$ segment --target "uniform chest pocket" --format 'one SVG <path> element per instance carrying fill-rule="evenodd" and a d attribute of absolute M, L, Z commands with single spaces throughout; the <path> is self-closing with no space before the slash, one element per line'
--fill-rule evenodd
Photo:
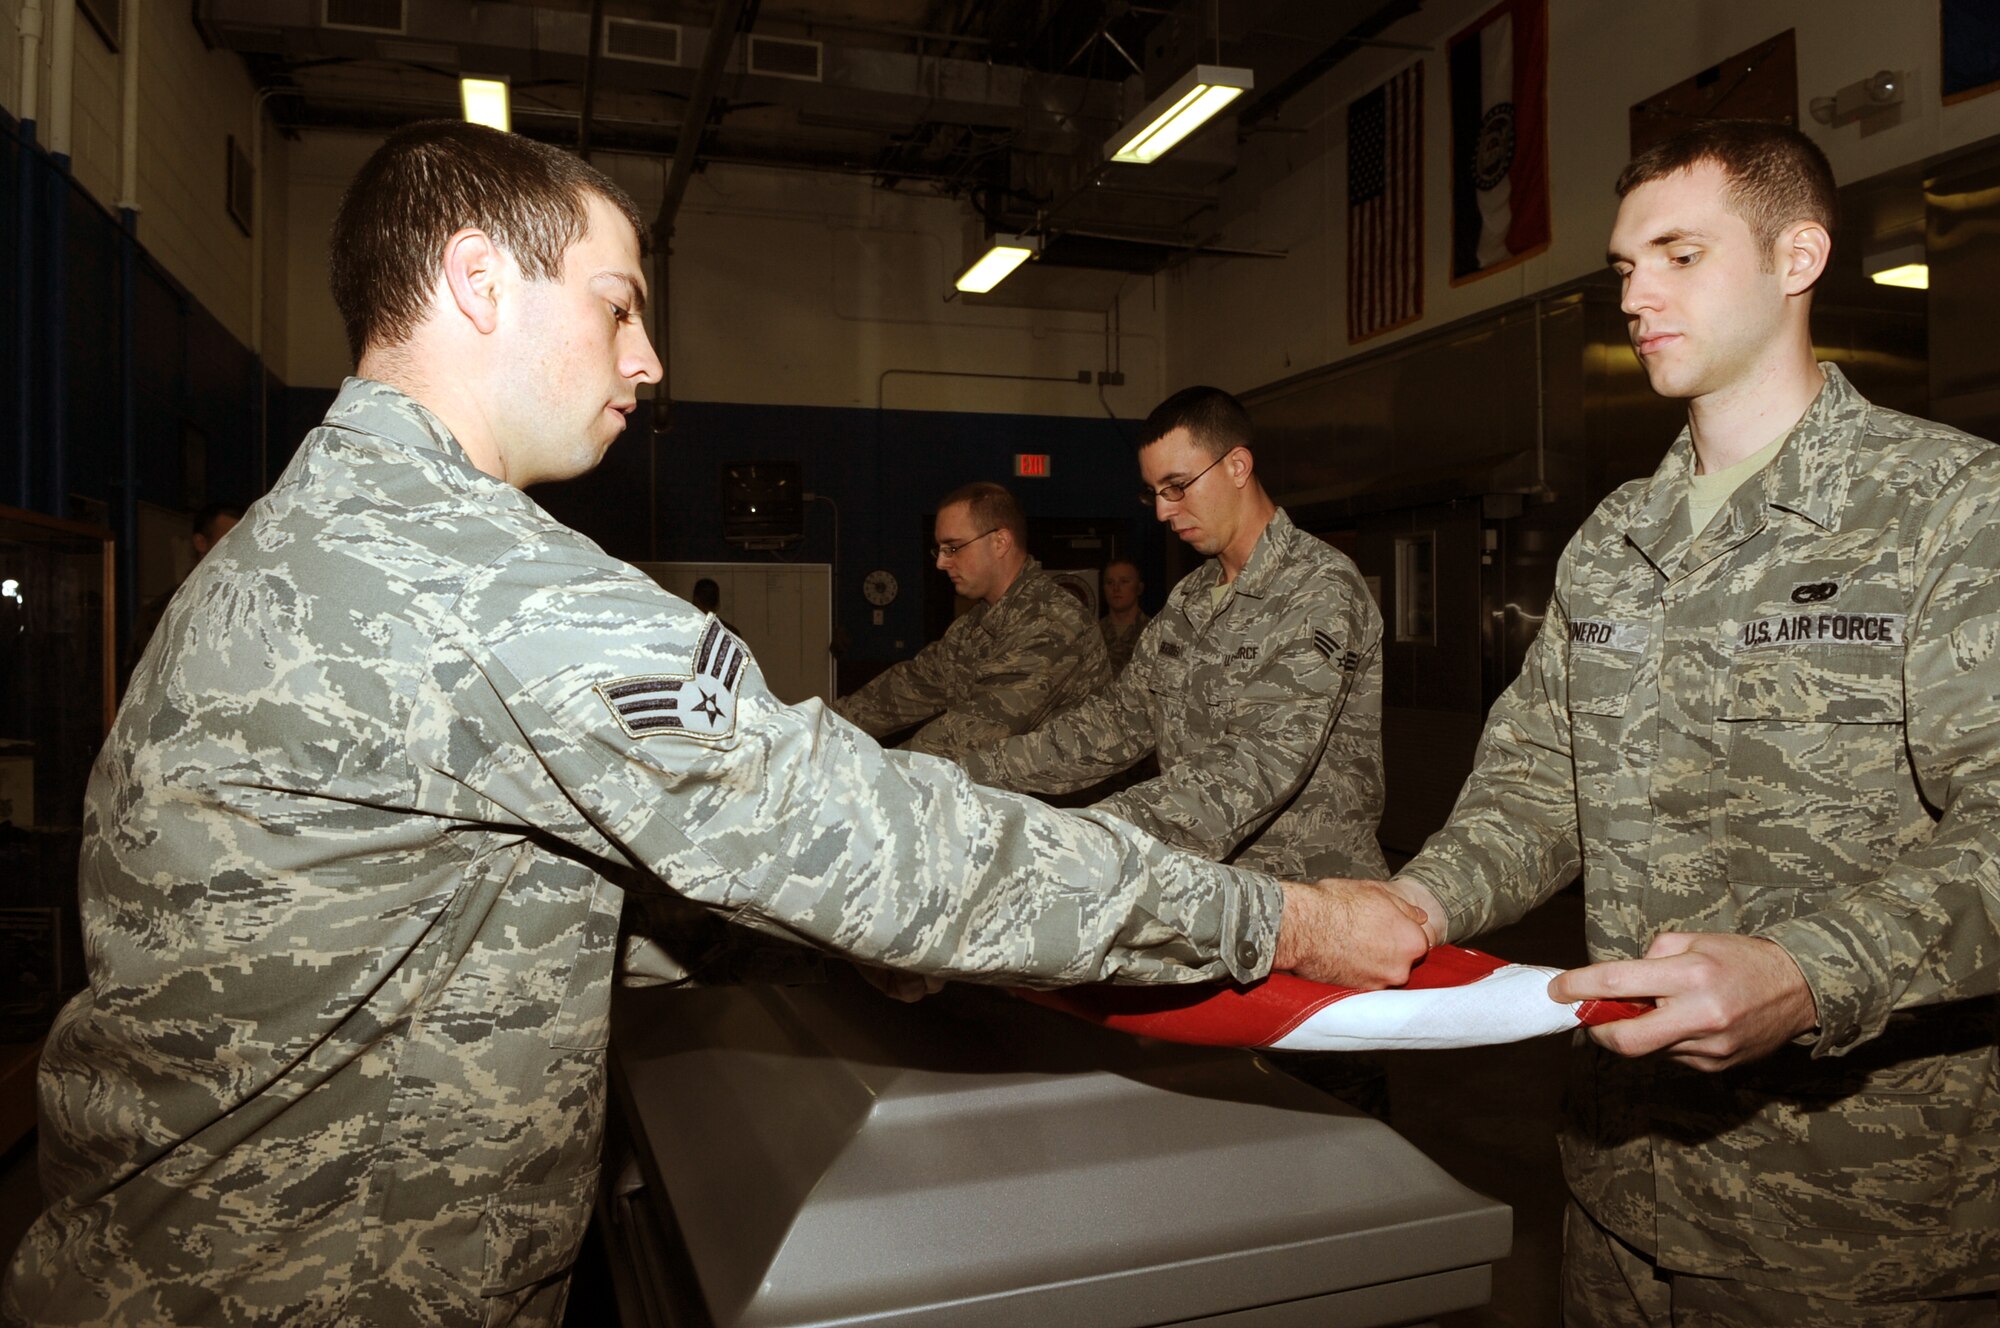
<path fill-rule="evenodd" d="M 1900 650 L 1875 648 L 1805 647 L 1789 650 L 1753 651 L 1739 655 L 1731 673 L 1722 713 L 1726 720 L 1808 724 L 1900 724 L 1906 715 Z"/>
<path fill-rule="evenodd" d="M 1176 708 L 1189 702 L 1190 669 L 1182 647 L 1175 643 L 1169 643 L 1175 647 L 1171 655 L 1165 648 L 1160 651 L 1146 680 L 1148 688 L 1164 703 Z"/>
<path fill-rule="evenodd" d="M 1718 739 L 1725 747 L 1726 871 L 1747 912 L 1780 906 L 1760 893 L 1764 886 L 1846 885 L 1873 876 L 1890 855 L 1911 786 L 1902 723 L 1905 712 L 1900 650 L 1877 648 L 1813 647 L 1747 652 L 1736 657 L 1722 701 Z"/>
<path fill-rule="evenodd" d="M 1569 708 L 1573 714 L 1618 718 L 1626 714 L 1641 657 L 1635 653 L 1591 648 L 1573 648 L 1570 653 L 1568 678 Z"/>

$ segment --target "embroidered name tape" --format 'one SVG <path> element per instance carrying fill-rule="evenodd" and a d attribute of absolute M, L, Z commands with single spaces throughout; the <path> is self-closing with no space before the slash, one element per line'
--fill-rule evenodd
<path fill-rule="evenodd" d="M 1624 653 L 1640 654 L 1645 652 L 1650 636 L 1649 625 L 1642 623 L 1622 623 L 1605 620 L 1578 619 L 1570 621 L 1569 638 L 1571 644 L 1597 647 Z"/>
<path fill-rule="evenodd" d="M 1900 614 L 1879 614 L 1820 612 L 1776 615 L 1743 623 L 1737 635 L 1736 645 L 1739 650 L 1802 644 L 1842 644 L 1887 647 L 1899 647 L 1903 644 L 1905 616 Z"/>
<path fill-rule="evenodd" d="M 736 688 L 749 657 L 743 644 L 711 618 L 695 649 L 695 667 L 692 673 L 640 675 L 597 684 L 594 688 L 624 732 L 634 739 L 667 734 L 713 742 L 729 739 L 734 733 Z"/>

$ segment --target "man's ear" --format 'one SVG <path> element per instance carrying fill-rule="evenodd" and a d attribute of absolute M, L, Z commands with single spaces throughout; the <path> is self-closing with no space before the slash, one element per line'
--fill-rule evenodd
<path fill-rule="evenodd" d="M 491 334 L 498 325 L 498 287 L 501 277 L 502 256 L 499 248 L 483 230 L 467 227 L 451 236 L 444 249 L 443 270 L 446 286 L 456 311 L 482 334 Z"/>
<path fill-rule="evenodd" d="M 1238 445 L 1232 452 L 1224 464 L 1234 484 L 1240 488 L 1245 483 L 1254 471 L 1254 457 L 1247 445 Z"/>
<path fill-rule="evenodd" d="M 1807 292 L 1822 275 L 1830 259 L 1832 243 L 1830 233 L 1819 222 L 1804 222 L 1789 228 L 1780 238 L 1777 254 L 1786 294 L 1795 295 Z"/>

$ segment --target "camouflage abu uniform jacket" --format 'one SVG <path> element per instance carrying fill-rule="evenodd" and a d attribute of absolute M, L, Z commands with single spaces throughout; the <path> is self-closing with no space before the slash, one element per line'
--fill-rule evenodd
<path fill-rule="evenodd" d="M 1763 1061 L 1709 1076 L 1659 1059 L 1623 1060 L 1580 1040 L 1563 1149 L 1571 1189 L 1600 1222 L 1671 1269 L 1853 1299 L 1924 1298 L 2000 1287 L 2000 1096 L 1992 994 L 2000 981 L 2000 450 L 1946 428 L 1872 407 L 1829 365 L 1823 390 L 1768 469 L 1746 482 L 1698 540 L 1689 536 L 1685 502 L 1693 455 L 1685 432 L 1652 479 L 1625 485 L 1600 506 L 1563 554 L 1548 615 L 1520 677 L 1492 710 L 1472 775 L 1448 824 L 1403 871 L 1435 891 L 1457 939 L 1515 919 L 1583 870 L 1591 959 L 1638 957 L 1664 929 L 1769 937 L 1797 960 L 1818 1003 L 1820 1029 Z"/>
<path fill-rule="evenodd" d="M 269 496 L 202 562 L 158 632 L 93 772 L 80 889 L 92 984 L 59 1017 L 40 1065 L 42 1176 L 50 1201 L 10 1267 L 3 1306 L 15 1321 L 54 1324 L 465 1325 L 554 1322 L 597 1181 L 609 1002 L 622 895 L 610 879 L 669 888 L 744 921 L 886 964 L 966 978 L 1020 971 L 1032 982 L 1253 976 L 1267 967 L 1281 902 L 1275 883 L 1184 856 L 1111 823 L 976 789 L 947 761 L 884 751 L 817 705 L 781 706 L 733 636 L 471 465 L 435 418 L 389 387 L 352 379 Z"/>
<path fill-rule="evenodd" d="M 1219 607 L 1212 605 L 1221 565 L 1212 559 L 1180 582 L 1141 637 L 1130 664 L 1104 692 L 1033 732 L 971 753 L 961 760 L 974 779 L 997 786 L 1057 794 L 1083 788 L 1156 750 L 1162 773 L 1096 804 L 1189 851 L 1299 880 L 1329 875 L 1382 878 L 1388 874 L 1375 834 L 1383 803 L 1381 739 L 1381 619 L 1350 559 L 1296 527 L 1280 508 Z"/>
<path fill-rule="evenodd" d="M 977 745 L 1027 730 L 1106 685 L 1112 676 L 1100 635 L 1087 609 L 1044 571 L 1038 561 L 1030 558 L 997 603 L 979 603 L 956 619 L 943 636 L 909 660 L 898 663 L 834 705 L 840 715 L 877 738 L 928 720 L 902 747 L 952 758 Z"/>
<path fill-rule="evenodd" d="M 1123 627 L 1116 626 L 1108 616 L 1099 619 L 1099 627 L 1105 645 L 1109 667 L 1114 676 L 1122 671 L 1130 661 L 1138 640 L 1150 618 L 1141 608 L 1131 623 Z"/>

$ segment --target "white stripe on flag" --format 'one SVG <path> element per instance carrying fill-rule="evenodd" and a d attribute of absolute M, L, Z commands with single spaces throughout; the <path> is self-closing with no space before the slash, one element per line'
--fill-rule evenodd
<path fill-rule="evenodd" d="M 1328 1004 L 1269 1046 L 1282 1050 L 1333 1051 L 1460 1048 L 1517 1041 L 1576 1028 L 1579 1022 L 1577 1007 L 1550 999 L 1546 988 L 1559 969 L 1510 963 L 1471 983 L 1460 986 L 1359 992 Z"/>

